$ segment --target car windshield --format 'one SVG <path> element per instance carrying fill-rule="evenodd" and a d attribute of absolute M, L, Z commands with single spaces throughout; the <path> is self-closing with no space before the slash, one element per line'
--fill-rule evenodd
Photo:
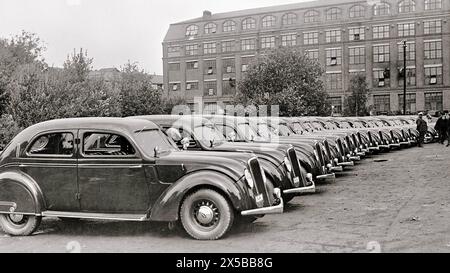
<path fill-rule="evenodd" d="M 196 139 L 201 142 L 206 146 L 216 146 L 220 145 L 224 142 L 226 141 L 226 140 L 223 134 L 215 127 L 211 124 L 203 124 L 203 125 L 195 127 L 193 132 Z"/>
<path fill-rule="evenodd" d="M 314 129 L 318 130 L 322 130 L 324 129 L 322 125 L 323 124 L 321 124 L 318 122 L 312 122 L 312 127 L 313 125 Z"/>
<path fill-rule="evenodd" d="M 333 129 L 338 129 L 338 128 L 334 123 L 327 121 L 326 120 L 325 124 L 327 127 L 327 129 L 331 129 L 335 130 Z"/>
<path fill-rule="evenodd" d="M 353 124 L 355 128 L 364 128 L 364 126 L 361 122 L 357 121 L 353 121 Z"/>
<path fill-rule="evenodd" d="M 350 129 L 352 128 L 348 122 L 342 121 L 340 123 L 339 121 L 340 128 L 345 129 Z"/>
<path fill-rule="evenodd" d="M 281 136 L 289 136 L 293 134 L 293 133 L 286 124 L 280 123 L 278 126 L 278 130 Z"/>
<path fill-rule="evenodd" d="M 237 127 L 239 131 L 243 134 L 248 141 L 254 141 L 258 139 L 258 133 L 251 127 L 249 123 L 238 123 Z"/>
<path fill-rule="evenodd" d="M 159 130 L 155 129 L 151 130 L 146 130 L 136 131 L 134 136 L 136 141 L 147 156 L 154 157 L 156 147 L 161 152 L 165 152 L 174 151 L 178 150 L 172 141 L 171 142 L 167 136 Z"/>
<path fill-rule="evenodd" d="M 215 124 L 215 127 L 221 132 L 228 142 L 245 142 L 245 138 L 239 131 L 229 124 Z"/>
<path fill-rule="evenodd" d="M 314 131 L 314 129 L 311 124 L 312 123 L 307 122 L 303 122 L 302 124 L 305 129 L 309 131 Z"/>
<path fill-rule="evenodd" d="M 304 130 L 301 125 L 300 123 L 296 122 L 292 123 L 291 126 L 292 126 L 294 131 L 298 134 L 301 134 Z"/>
<path fill-rule="evenodd" d="M 273 138 L 277 136 L 277 134 L 275 134 L 271 131 L 271 127 L 270 129 L 267 124 L 263 123 L 260 123 L 257 125 L 258 135 L 261 137 L 267 140 Z"/>

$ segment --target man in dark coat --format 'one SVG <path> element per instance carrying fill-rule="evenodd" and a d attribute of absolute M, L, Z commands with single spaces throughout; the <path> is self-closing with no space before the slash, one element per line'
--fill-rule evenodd
<path fill-rule="evenodd" d="M 440 144 L 444 144 L 444 141 L 447 139 L 448 123 L 446 119 L 446 113 L 444 112 L 443 111 L 437 121 L 434 128 L 438 133 L 440 138 L 439 139 Z M 447 112 L 448 114 L 448 111 L 446 111 Z"/>
<path fill-rule="evenodd" d="M 423 112 L 419 113 L 419 116 L 416 122 L 417 126 L 417 130 L 419 133 L 418 147 L 423 147 L 424 139 L 426 134 L 428 130 L 428 126 L 427 122 L 423 119 Z"/>

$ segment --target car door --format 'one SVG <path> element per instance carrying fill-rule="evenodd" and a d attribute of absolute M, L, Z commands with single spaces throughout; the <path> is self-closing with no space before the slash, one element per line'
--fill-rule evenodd
<path fill-rule="evenodd" d="M 78 199 L 77 168 L 77 148 L 74 144 L 74 140 L 78 130 L 67 130 L 63 131 L 45 132 L 34 137 L 21 156 L 19 168 L 35 180 L 42 192 L 46 203 L 46 210 L 54 211 L 77 212 L 80 210 L 80 204 Z"/>
<path fill-rule="evenodd" d="M 147 182 L 142 159 L 137 150 L 131 143 L 127 137 L 119 133 L 109 131 L 93 130 L 79 130 L 78 135 L 80 142 L 78 168 L 78 179 L 80 194 L 81 211 L 92 213 L 135 214 L 143 214 L 147 212 L 149 208 L 149 186 Z"/>

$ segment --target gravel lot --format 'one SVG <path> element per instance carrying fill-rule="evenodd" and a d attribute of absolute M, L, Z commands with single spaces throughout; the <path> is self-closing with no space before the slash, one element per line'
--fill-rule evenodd
<path fill-rule="evenodd" d="M 413 148 L 375 156 L 366 159 L 333 181 L 318 185 L 318 193 L 296 198 L 285 210 L 285 214 L 267 216 L 250 225 L 237 227 L 223 240 L 211 242 L 193 241 L 181 231 L 169 231 L 164 224 L 156 223 L 132 223 L 83 221 L 73 224 L 64 223 L 56 218 L 44 219 L 40 228 L 34 236 L 26 237 L 10 237 L 0 232 L 0 252 L 69 252 L 73 251 L 90 252 L 379 252 L 450 252 L 450 186 L 449 173 L 450 149 L 438 144 L 431 144 L 421 148 Z"/>

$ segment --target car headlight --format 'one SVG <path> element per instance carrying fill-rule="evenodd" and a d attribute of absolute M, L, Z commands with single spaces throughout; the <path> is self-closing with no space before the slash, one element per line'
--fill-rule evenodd
<path fill-rule="evenodd" d="M 309 182 L 313 182 L 313 175 L 311 173 L 307 173 L 306 177 Z"/>
<path fill-rule="evenodd" d="M 339 163 L 339 159 L 338 158 L 334 158 L 334 162 L 337 163 Z"/>
<path fill-rule="evenodd" d="M 252 188 L 253 190 L 254 185 L 254 181 L 252 176 L 250 172 L 246 168 L 244 172 L 244 173 L 247 184 L 251 190 Z"/>
<path fill-rule="evenodd" d="M 378 141 L 375 141 L 375 144 L 378 145 L 379 144 Z"/>
<path fill-rule="evenodd" d="M 360 145 L 360 149 L 363 149 L 364 148 L 363 145 Z"/>
<path fill-rule="evenodd" d="M 329 170 L 332 166 L 332 164 L 328 163 L 327 166 L 327 167 Z"/>
<path fill-rule="evenodd" d="M 288 172 L 291 172 L 292 170 L 292 165 L 290 161 L 286 156 L 284 159 L 284 163 Z"/>

